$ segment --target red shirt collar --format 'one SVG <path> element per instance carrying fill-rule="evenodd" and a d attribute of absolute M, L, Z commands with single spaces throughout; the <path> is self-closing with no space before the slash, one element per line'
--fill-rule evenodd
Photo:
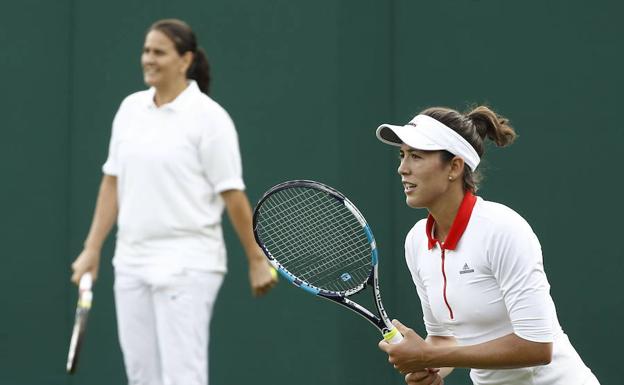
<path fill-rule="evenodd" d="M 460 205 L 459 209 L 444 243 L 440 243 L 442 248 L 448 250 L 453 250 L 455 249 L 469 222 L 472 212 L 478 198 L 468 190 L 464 195 L 463 199 Z M 428 247 L 430 251 L 438 241 L 437 239 L 433 238 L 433 226 L 435 221 L 431 214 L 429 213 L 426 224 L 426 232 L 428 239 Z"/>

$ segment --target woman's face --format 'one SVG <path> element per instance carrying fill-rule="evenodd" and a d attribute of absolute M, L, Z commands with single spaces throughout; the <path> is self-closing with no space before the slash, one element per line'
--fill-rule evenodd
<path fill-rule="evenodd" d="M 413 208 L 430 208 L 450 189 L 449 176 L 451 169 L 451 164 L 443 162 L 439 152 L 435 151 L 424 151 L 414 149 L 402 143 L 400 150 L 400 164 L 398 170 L 403 186 L 406 197 L 406 201 L 407 205 Z"/>
<path fill-rule="evenodd" d="M 141 58 L 141 62 L 143 70 L 144 80 L 147 85 L 158 88 L 167 87 L 178 82 L 186 80 L 186 72 L 190 63 L 188 56 L 192 55 L 189 51 L 183 55 L 179 55 L 172 40 L 162 32 L 155 30 L 150 30 L 146 36 Z"/>

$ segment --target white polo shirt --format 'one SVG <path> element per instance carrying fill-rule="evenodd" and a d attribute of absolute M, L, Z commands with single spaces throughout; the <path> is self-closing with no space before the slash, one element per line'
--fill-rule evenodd
<path fill-rule="evenodd" d="M 441 243 L 433 237 L 434 221 L 431 216 L 418 222 L 407 235 L 405 246 L 406 260 L 420 298 L 425 326 L 428 334 L 434 336 L 454 336 L 460 345 L 473 345 L 488 341 L 513 333 L 526 340 L 537 342 L 553 342 L 553 359 L 549 365 L 528 368 L 497 370 L 473 369 L 470 376 L 475 384 L 535 385 L 539 384 L 560 385 L 581 384 L 593 375 L 580 358 L 561 329 L 544 270 L 540 243 L 527 222 L 518 214 L 504 205 L 486 201 L 467 192 L 445 242 Z"/>
<path fill-rule="evenodd" d="M 108 158 L 103 166 L 104 173 L 118 177 L 118 229 L 114 263 L 116 267 L 131 267 L 149 264 L 155 266 L 189 268 L 221 272 L 226 272 L 226 254 L 220 223 L 225 204 L 218 193 L 231 189 L 243 190 L 242 169 L 237 134 L 233 123 L 227 112 L 217 103 L 201 92 L 194 81 L 190 81 L 188 86 L 173 102 L 157 107 L 154 103 L 154 89 L 137 92 L 125 98 L 114 119 Z"/>

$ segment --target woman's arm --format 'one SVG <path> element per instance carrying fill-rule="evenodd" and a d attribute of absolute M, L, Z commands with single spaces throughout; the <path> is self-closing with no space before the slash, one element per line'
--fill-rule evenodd
<path fill-rule="evenodd" d="M 428 337 L 424 340 L 431 345 L 437 347 L 450 347 L 457 346 L 457 343 L 455 337 L 439 336 L 426 336 Z M 449 375 L 453 371 L 454 367 L 441 367 L 440 370 L 439 375 L 443 378 Z"/>
<path fill-rule="evenodd" d="M 241 244 L 247 256 L 249 268 L 249 277 L 253 295 L 262 295 L 268 292 L 276 283 L 276 278 L 271 272 L 271 268 L 263 252 L 257 244 L 256 244 L 252 229 L 252 220 L 251 207 L 245 193 L 240 190 L 228 190 L 221 193 L 226 205 L 229 218 L 237 234 Z"/>
<path fill-rule="evenodd" d="M 395 321 L 396 326 L 405 338 L 401 343 L 395 345 L 379 343 L 380 348 L 388 354 L 390 363 L 403 374 L 420 370 L 424 368 L 453 367 L 499 369 L 514 368 L 543 365 L 550 363 L 552 355 L 552 343 L 541 343 L 525 340 L 512 333 L 494 340 L 479 344 L 466 346 L 437 346 L 427 343 L 411 329 L 407 328 L 399 322 Z"/>
<path fill-rule="evenodd" d="M 96 206 L 89 232 L 84 244 L 84 249 L 72 264 L 73 274 L 71 280 L 77 285 L 81 277 L 85 272 L 91 272 L 94 279 L 97 277 L 102 246 L 116 221 L 118 212 L 117 193 L 117 177 L 109 175 L 104 175 L 101 182 L 96 204 Z"/>
<path fill-rule="evenodd" d="M 454 368 L 450 367 L 446 367 L 444 368 L 431 368 L 423 369 L 406 374 L 405 381 L 407 385 L 443 385 L 443 379 L 452 372 Z M 434 346 L 456 346 L 456 341 L 454 337 L 440 336 L 427 336 L 426 342 Z"/>

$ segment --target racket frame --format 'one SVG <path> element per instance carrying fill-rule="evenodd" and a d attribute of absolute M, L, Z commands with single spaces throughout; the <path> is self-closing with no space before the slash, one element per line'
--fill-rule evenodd
<path fill-rule="evenodd" d="M 288 281 L 309 293 L 334 302 L 351 310 L 358 314 L 378 328 L 386 341 L 392 343 L 397 343 L 402 340 L 402 336 L 391 322 L 387 315 L 382 302 L 379 286 L 378 264 L 379 260 L 375 239 L 369 226 L 364 217 L 354 204 L 345 196 L 335 189 L 322 183 L 310 180 L 291 180 L 276 185 L 267 191 L 259 201 L 254 210 L 253 221 L 254 236 L 258 245 L 260 246 L 271 265 Z M 291 273 L 274 257 L 259 237 L 257 230 L 258 218 L 262 204 L 272 195 L 280 191 L 297 187 L 308 188 L 322 191 L 340 202 L 353 214 L 360 224 L 368 239 L 371 250 L 371 270 L 367 279 L 355 287 L 344 291 L 336 292 L 317 287 L 302 280 Z M 368 286 L 372 286 L 373 290 L 374 303 L 379 316 L 373 313 L 363 306 L 347 298 L 364 290 Z"/>
<path fill-rule="evenodd" d="M 79 292 L 74 322 L 68 353 L 66 367 L 66 372 L 69 374 L 74 374 L 76 370 L 80 352 L 84 338 L 89 312 L 91 308 L 93 295 L 92 290 L 92 283 L 93 281 L 91 273 L 87 272 L 81 277 L 78 290 Z"/>

